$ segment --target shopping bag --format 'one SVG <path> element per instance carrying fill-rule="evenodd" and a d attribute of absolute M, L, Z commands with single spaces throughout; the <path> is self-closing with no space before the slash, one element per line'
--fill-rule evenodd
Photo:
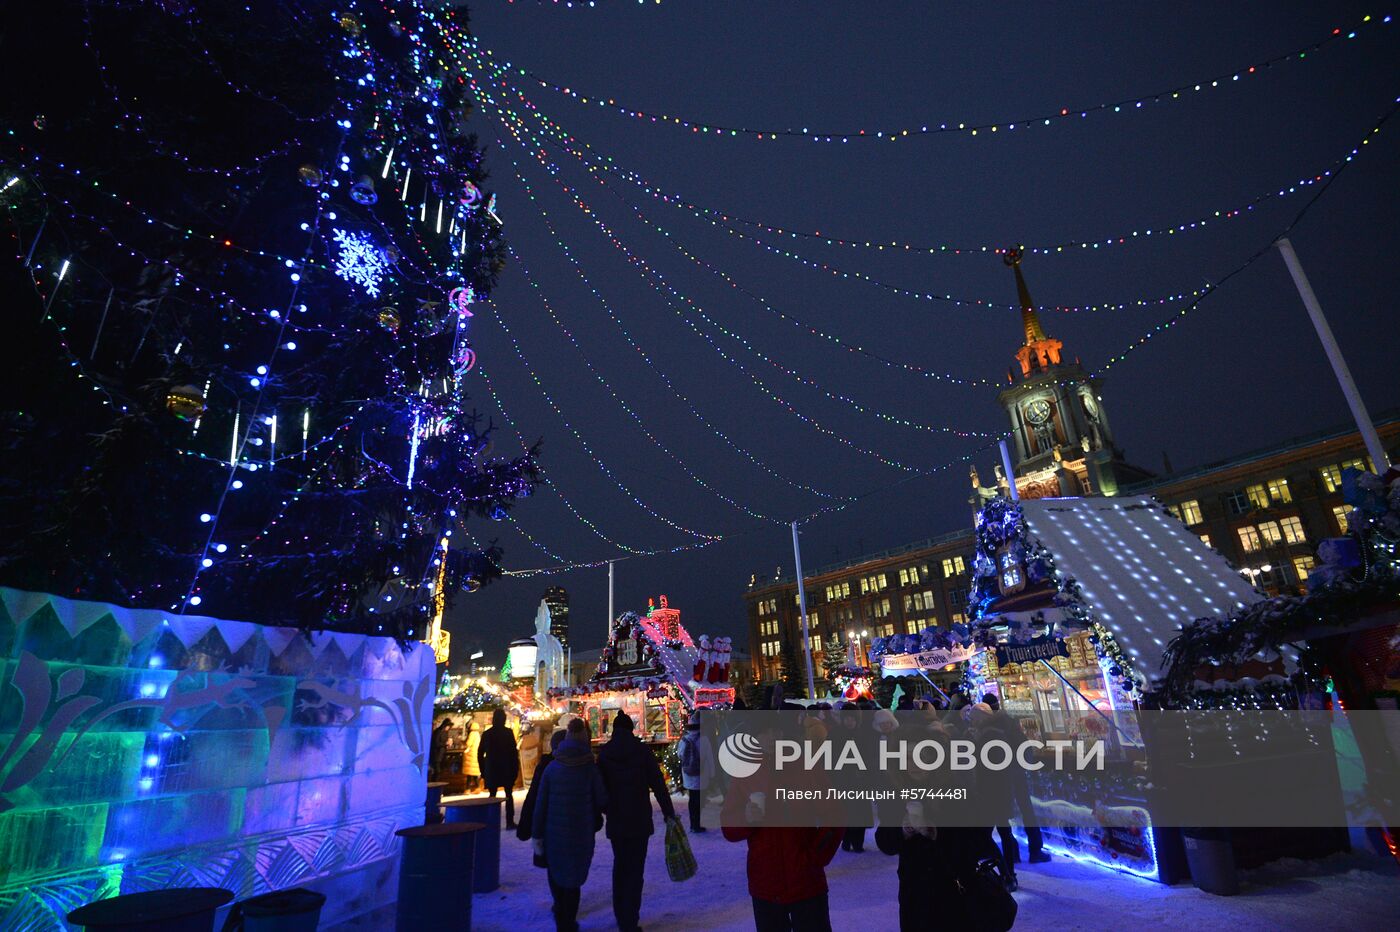
<path fill-rule="evenodd" d="M 667 820 L 665 843 L 665 857 L 668 873 L 673 882 L 682 882 L 692 877 L 697 873 L 698 866 L 690 846 L 687 833 L 678 819 Z"/>

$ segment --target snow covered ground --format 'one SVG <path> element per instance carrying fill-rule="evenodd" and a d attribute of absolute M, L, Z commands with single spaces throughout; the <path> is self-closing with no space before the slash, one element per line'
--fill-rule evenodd
<path fill-rule="evenodd" d="M 1129 927 L 1139 931 L 1172 930 L 1248 932 L 1255 929 L 1344 930 L 1355 932 L 1396 928 L 1400 875 L 1393 862 L 1360 852 L 1309 862 L 1285 861 L 1243 874 L 1242 892 L 1233 898 L 1208 895 L 1188 884 L 1171 887 L 1058 857 L 1049 864 L 1019 866 L 1018 930 L 1092 930 Z M 690 836 L 700 873 L 685 883 L 670 882 L 665 867 L 659 818 L 648 856 L 641 924 L 652 931 L 753 929 L 745 876 L 745 845 L 727 843 L 720 834 L 714 805 L 705 810 L 706 833 Z M 880 854 L 868 832 L 865 853 L 838 852 L 827 872 L 834 928 L 881 931 L 898 927 L 896 859 Z M 502 839 L 500 889 L 474 897 L 472 928 L 486 932 L 515 932 L 553 928 L 545 872 L 533 866 L 530 845 L 505 832 Z M 583 889 L 579 918 L 583 930 L 616 929 L 611 909 L 611 848 L 601 831 L 589 879 Z M 684 819 L 685 801 L 677 796 L 676 808 Z M 518 809 L 525 793 L 516 795 Z"/>

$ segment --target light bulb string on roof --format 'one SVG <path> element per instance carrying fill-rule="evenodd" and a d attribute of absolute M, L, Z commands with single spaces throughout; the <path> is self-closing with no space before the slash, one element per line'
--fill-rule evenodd
<path fill-rule="evenodd" d="M 515 88 L 514 93 L 524 102 L 526 110 L 562 145 L 581 146 L 593 156 L 596 167 L 623 178 L 654 199 L 689 211 L 698 218 L 726 228 L 732 224 L 755 228 L 774 235 L 796 239 L 808 239 L 831 246 L 932 255 L 978 256 L 1005 253 L 1006 245 L 917 244 L 899 240 L 875 240 L 836 236 L 818 231 L 801 231 L 698 204 L 679 194 L 664 190 L 661 186 L 622 166 L 613 158 L 565 130 Z M 1092 240 L 1073 240 L 1018 246 L 1025 254 L 1058 255 L 1073 251 L 1125 245 L 1155 237 L 1159 239 L 1202 229 L 1225 220 L 1246 216 L 1264 203 L 1297 193 L 1323 180 L 1345 160 L 1344 156 L 1334 160 L 1321 170 L 1256 196 L 1237 207 L 1209 211 L 1192 219 L 1166 225 L 1149 226 Z M 1038 310 L 1074 311 L 1067 307 L 1045 307 Z M 496 70 L 497 77 L 503 77 L 504 71 Z M 1357 150 L 1353 147 L 1347 155 L 1354 155 Z"/>
<path fill-rule="evenodd" d="M 1279 239 L 1288 235 L 1304 218 L 1311 209 L 1358 156 L 1349 156 L 1313 193 L 1285 228 L 1240 264 L 1208 285 L 1204 292 L 1179 308 L 1173 314 L 1133 341 L 1120 352 L 1110 357 L 1091 374 L 1096 376 L 1105 373 L 1152 340 L 1157 334 L 1165 332 L 1179 324 L 1209 296 L 1215 293 L 1223 284 L 1244 271 L 1272 250 Z M 1358 148 L 1358 155 L 1380 131 L 1384 125 L 1400 111 L 1400 97 L 1396 97 L 1382 117 L 1376 122 Z"/>
<path fill-rule="evenodd" d="M 657 364 L 642 346 L 635 340 L 609 302 L 605 301 L 595 287 L 586 277 L 578 260 L 553 225 L 547 212 L 539 211 L 539 217 L 584 284 L 597 299 L 609 318 L 623 336 L 625 342 L 639 355 L 646 366 L 660 378 L 672 395 L 682 402 L 694 417 L 727 445 L 770 476 L 794 488 L 828 499 L 843 499 L 844 497 L 799 482 L 785 475 L 758 458 L 743 445 L 737 443 L 705 417 L 688 397 L 677 388 L 665 369 Z"/>
<path fill-rule="evenodd" d="M 1333 28 L 1326 37 L 1294 50 L 1208 77 L 1151 92 L 1102 103 L 1062 107 L 1020 118 L 976 122 L 950 119 L 894 129 L 814 130 L 807 128 L 763 128 L 706 122 L 647 110 L 618 102 L 614 96 L 582 93 L 572 87 L 548 79 L 497 56 L 477 40 L 458 32 L 459 45 L 479 50 L 502 67 L 543 87 L 584 104 L 594 105 L 645 122 L 683 129 L 694 135 L 764 139 L 792 138 L 827 143 L 846 143 L 865 140 L 897 141 L 944 135 L 993 136 L 999 133 L 1061 124 L 1095 115 L 1137 112 L 1147 107 L 1188 99 L 1206 91 L 1234 85 L 1247 78 L 1259 76 L 1282 64 L 1303 60 L 1322 49 L 1357 37 L 1365 31 L 1376 33 L 1378 27 L 1391 23 L 1391 16 L 1366 16 L 1353 29 Z"/>
<path fill-rule="evenodd" d="M 672 528 L 693 537 L 704 539 L 716 538 L 720 535 L 698 531 L 684 525 L 662 513 L 639 497 L 635 492 L 618 478 L 616 474 L 597 453 L 578 429 L 570 422 L 544 384 L 538 373 L 525 355 L 522 347 L 502 315 L 495 315 L 493 319 L 509 339 L 515 353 L 543 398 L 571 434 L 597 466 L 627 498 L 648 514 Z"/>
<path fill-rule="evenodd" d="M 690 302 L 688 297 L 672 288 L 662 277 L 652 271 L 651 267 L 629 250 L 583 205 L 580 210 L 597 224 L 613 245 L 623 251 L 629 262 L 648 285 L 661 296 L 664 303 L 673 310 L 690 329 L 708 343 L 722 358 L 747 376 L 756 387 L 776 404 L 804 423 L 841 444 L 870 457 L 883 464 L 902 471 L 917 472 L 917 467 L 898 461 L 875 450 L 864 447 L 800 411 L 790 402 L 778 394 L 738 359 L 729 353 L 691 319 L 681 306 Z M 513 163 L 523 186 L 529 184 L 519 172 L 518 163 Z M 526 187 L 527 197 L 534 201 L 533 193 Z"/>
<path fill-rule="evenodd" d="M 786 366 L 757 348 L 746 338 L 728 329 L 711 318 L 703 308 L 665 282 L 664 277 L 628 248 L 606 224 L 577 196 L 577 192 L 558 177 L 558 167 L 549 162 L 517 136 L 520 146 L 532 153 L 579 210 L 599 228 L 609 240 L 627 256 L 629 261 L 641 270 L 644 278 L 653 277 L 677 298 L 690 305 L 707 324 L 739 343 L 749 352 L 801 384 L 817 390 L 829 399 L 845 404 L 862 414 L 905 427 L 926 432 L 959 436 L 989 436 L 982 432 L 962 430 L 942 425 L 934 425 L 895 416 L 868 407 L 848 396 L 828 389 L 814 379 Z M 701 328 L 694 325 L 688 314 L 671 304 L 680 317 L 699 335 L 715 346 L 713 339 Z M 518 178 L 529 194 L 533 191 L 520 173 L 518 164 L 512 160 Z M 750 380 L 767 392 L 766 384 L 750 373 Z M 749 373 L 746 368 L 736 363 L 741 370 Z M 722 353 L 727 360 L 733 358 Z"/>
<path fill-rule="evenodd" d="M 536 292 L 551 321 L 561 330 L 597 382 L 629 416 L 647 439 L 666 456 L 678 465 L 684 474 L 704 490 L 731 507 L 753 518 L 787 525 L 787 520 L 761 512 L 734 499 L 717 489 L 693 471 L 684 460 L 665 444 L 660 441 L 627 401 L 619 395 L 609 382 L 598 370 L 573 334 L 559 317 L 548 297 L 517 252 L 512 248 L 508 248 L 509 253 L 529 284 Z M 579 269 L 578 271 L 586 287 L 593 287 Z"/>

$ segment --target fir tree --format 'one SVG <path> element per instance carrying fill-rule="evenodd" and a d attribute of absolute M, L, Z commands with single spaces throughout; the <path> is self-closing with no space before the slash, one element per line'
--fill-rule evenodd
<path fill-rule="evenodd" d="M 807 690 L 805 660 L 800 654 L 795 644 L 791 640 L 783 642 L 779 657 L 780 670 L 779 677 L 787 697 L 806 697 Z"/>
<path fill-rule="evenodd" d="M 472 317 L 497 312 L 484 303 L 503 262 L 503 246 L 462 79 L 442 67 L 442 29 L 465 29 L 462 11 L 436 13 L 425 3 L 225 2 L 94 3 L 55 0 L 14 9 L 0 49 L 5 134 L 0 137 L 0 182 L 11 247 L 0 260 L 17 379 L 0 427 L 0 578 L 5 584 L 75 597 L 275 623 L 420 636 L 440 578 L 444 598 L 498 576 L 499 549 L 468 540 L 468 518 L 501 518 L 538 480 L 534 449 L 516 457 L 492 446 L 492 428 L 470 405 Z"/>

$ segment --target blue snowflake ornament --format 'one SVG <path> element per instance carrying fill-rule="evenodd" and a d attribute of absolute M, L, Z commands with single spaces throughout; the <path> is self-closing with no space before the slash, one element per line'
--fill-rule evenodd
<path fill-rule="evenodd" d="M 334 270 L 338 276 L 350 283 L 358 285 L 371 297 L 378 297 L 382 280 L 389 268 L 389 261 L 385 250 L 378 246 L 370 236 L 361 232 L 349 232 L 338 228 L 332 230 L 332 237 L 338 248 Z"/>

